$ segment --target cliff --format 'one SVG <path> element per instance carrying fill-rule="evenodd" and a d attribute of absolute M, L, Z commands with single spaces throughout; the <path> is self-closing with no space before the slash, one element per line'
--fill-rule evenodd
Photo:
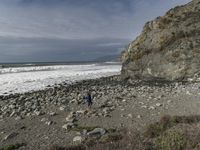
<path fill-rule="evenodd" d="M 170 80 L 187 80 L 190 78 L 197 80 L 200 76 L 200 0 L 193 0 L 193 1 L 183 6 L 179 6 L 172 9 L 167 12 L 164 16 L 156 18 L 155 20 L 146 23 L 140 36 L 137 37 L 134 41 L 130 43 L 128 47 L 122 54 L 122 77 L 125 78 L 137 79 L 135 78 L 144 79 L 151 79 L 156 78 Z"/>

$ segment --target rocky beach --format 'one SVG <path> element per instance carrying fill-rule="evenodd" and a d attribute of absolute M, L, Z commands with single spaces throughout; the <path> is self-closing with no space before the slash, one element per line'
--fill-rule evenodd
<path fill-rule="evenodd" d="M 200 104 L 199 100 L 200 96 L 200 83 L 196 82 L 177 82 L 153 81 L 130 80 L 126 81 L 122 80 L 120 76 L 113 76 L 98 79 L 81 81 L 73 84 L 74 85 L 67 85 L 64 83 L 41 91 L 5 96 L 1 96 L 1 100 L 0 104 L 1 108 L 0 115 L 1 113 L 0 128 L 1 147 L 11 144 L 19 143 L 23 143 L 25 144 L 18 149 L 25 150 L 41 150 L 46 149 L 51 145 L 66 145 L 84 141 L 84 139 L 89 138 L 91 133 L 91 129 L 94 129 L 94 134 L 103 136 L 107 134 L 111 131 L 119 132 L 123 129 L 128 129 L 142 131 L 149 124 L 159 120 L 163 115 L 176 115 L 187 116 L 200 114 Z M 83 103 L 83 97 L 88 90 L 91 91 L 93 98 L 93 105 L 91 109 L 88 109 L 86 104 Z M 80 131 L 75 129 L 81 127 Z"/>
<path fill-rule="evenodd" d="M 183 6 L 178 6 L 168 11 L 165 15 L 147 23 L 144 27 L 142 33 L 132 42 L 127 47 L 122 53 L 122 67 L 121 74 L 116 74 L 96 79 L 89 78 L 71 83 L 64 81 L 44 89 L 18 94 L 10 94 L 0 96 L 0 150 L 12 150 L 14 149 L 25 150 L 100 150 L 104 149 L 111 150 L 200 150 L 200 144 L 199 140 L 200 134 L 200 65 L 200 0 L 194 0 Z M 89 90 L 91 93 L 94 104 L 89 109 L 82 99 Z M 85 69 L 90 71 L 88 75 L 91 76 L 97 66 L 92 69 Z M 105 72 L 109 71 L 109 66 L 107 69 L 103 68 Z M 100 73 L 96 71 L 96 76 Z M 69 71 L 65 70 L 65 74 Z M 117 72 L 116 68 L 113 69 Z"/>

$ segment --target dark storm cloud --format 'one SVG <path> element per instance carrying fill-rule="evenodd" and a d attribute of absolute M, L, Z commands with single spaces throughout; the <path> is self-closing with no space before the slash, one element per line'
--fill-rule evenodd
<path fill-rule="evenodd" d="M 161 0 L 0 0 L 0 62 L 9 61 L 47 61 L 82 59 L 80 60 L 94 59 L 98 57 L 119 53 L 123 46 L 136 37 L 140 33 L 145 22 L 151 20 L 156 17 L 163 14 L 172 7 L 189 2 L 189 0 L 169 0 L 165 1 Z"/>

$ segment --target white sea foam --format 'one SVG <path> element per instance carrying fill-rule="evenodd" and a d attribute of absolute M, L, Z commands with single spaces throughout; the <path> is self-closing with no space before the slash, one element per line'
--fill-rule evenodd
<path fill-rule="evenodd" d="M 65 81 L 65 82 L 72 83 L 76 81 L 78 81 L 86 79 L 93 79 L 101 77 L 115 75 L 120 73 L 121 65 L 115 65 L 117 64 L 109 65 L 98 65 L 92 64 L 90 65 L 69 65 L 47 66 L 42 66 L 28 67 L 10 68 L 6 68 L 0 69 L 0 95 L 4 95 L 6 92 L 7 94 L 14 93 L 20 93 L 37 90 L 44 89 L 49 85 L 52 86 L 52 85 L 61 83 Z"/>

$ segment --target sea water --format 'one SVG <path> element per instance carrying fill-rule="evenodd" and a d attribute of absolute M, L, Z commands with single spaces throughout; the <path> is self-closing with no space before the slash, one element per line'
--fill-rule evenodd
<path fill-rule="evenodd" d="M 88 79 L 93 79 L 97 78 L 110 76 L 119 74 L 121 69 L 121 65 L 118 63 L 110 62 L 106 62 L 108 63 L 97 63 L 75 64 L 70 63 L 54 64 L 1 64 L 0 71 L 0 95 L 6 95 L 16 93 L 21 93 L 39 90 L 41 90 L 59 83 L 65 82 L 69 84 L 73 83 L 77 81 Z"/>

